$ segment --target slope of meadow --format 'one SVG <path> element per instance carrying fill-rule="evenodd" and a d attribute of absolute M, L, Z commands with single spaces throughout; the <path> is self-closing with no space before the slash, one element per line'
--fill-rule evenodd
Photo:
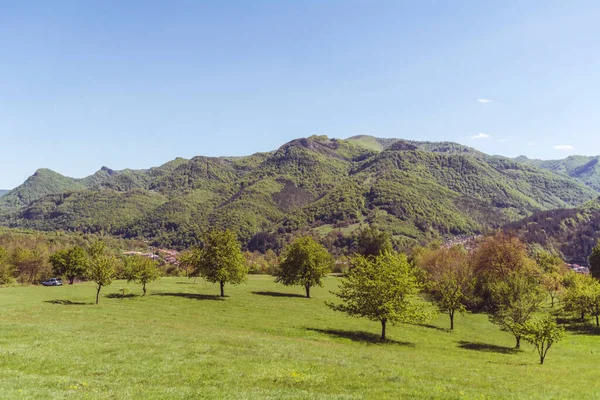
<path fill-rule="evenodd" d="M 170 398 L 285 399 L 397 399 L 461 399 L 596 398 L 600 385 L 596 375 L 600 337 L 571 325 L 564 340 L 551 349 L 545 364 L 541 366 L 532 347 L 526 344 L 521 352 L 512 350 L 513 338 L 490 323 L 483 314 L 458 317 L 456 332 L 446 331 L 447 320 L 443 315 L 426 326 L 398 325 L 389 329 L 390 343 L 377 343 L 378 323 L 347 317 L 329 310 L 323 302 L 334 298 L 329 291 L 336 288 L 337 278 L 327 277 L 324 288 L 316 289 L 312 300 L 300 297 L 301 289 L 282 287 L 266 276 L 251 276 L 247 284 L 227 288 L 228 297 L 223 300 L 216 298 L 217 288 L 200 281 L 196 284 L 184 278 L 164 278 L 150 285 L 150 294 L 145 297 L 117 298 L 118 289 L 127 287 L 133 294 L 141 292 L 139 287 L 118 280 L 105 290 L 98 306 L 92 305 L 95 290 L 92 284 L 48 288 L 32 287 L 0 288 L 0 397 L 13 399 L 82 398 L 107 399 L 127 398 L 148 399 Z"/>

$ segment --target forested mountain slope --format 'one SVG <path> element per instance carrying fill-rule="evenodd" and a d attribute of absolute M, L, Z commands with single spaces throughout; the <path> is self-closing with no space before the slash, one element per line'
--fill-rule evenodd
<path fill-rule="evenodd" d="M 5 214 L 0 220 L 5 225 L 47 230 L 59 229 L 109 233 L 129 237 L 144 237 L 162 245 L 182 247 L 194 244 L 199 233 L 213 226 L 230 227 L 247 243 L 257 232 L 295 232 L 300 229 L 316 229 L 323 234 L 338 228 L 346 235 L 363 222 L 374 223 L 393 234 L 399 240 L 413 241 L 445 235 L 474 233 L 526 217 L 540 210 L 572 207 L 594 199 L 599 193 L 571 178 L 500 157 L 492 157 L 460 144 L 407 141 L 359 136 L 344 140 L 314 136 L 292 141 L 271 152 L 242 157 L 176 159 L 162 166 L 146 170 L 114 171 L 104 167 L 92 176 L 81 179 L 67 178 L 48 170 L 41 170 L 0 200 Z"/>
<path fill-rule="evenodd" d="M 581 156 L 571 156 L 562 160 L 537 160 L 529 159 L 526 157 L 522 156 L 514 160 L 525 164 L 557 173 L 566 175 L 576 179 L 595 190 L 600 191 L 600 156 L 591 157 Z"/>
<path fill-rule="evenodd" d="M 600 238 L 600 197 L 579 207 L 574 208 L 543 211 L 534 214 L 524 219 L 508 224 L 505 229 L 517 232 L 530 243 L 539 243 L 545 246 L 550 247 L 562 252 L 568 262 L 587 265 L 589 256 Z"/>

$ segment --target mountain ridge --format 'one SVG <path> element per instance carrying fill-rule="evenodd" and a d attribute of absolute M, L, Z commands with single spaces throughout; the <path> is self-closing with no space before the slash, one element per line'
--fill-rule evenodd
<path fill-rule="evenodd" d="M 390 232 L 399 243 L 414 243 L 446 235 L 471 234 L 524 218 L 543 210 L 574 207 L 597 197 L 598 193 L 572 178 L 502 157 L 487 155 L 469 147 L 449 142 L 425 142 L 357 136 L 346 139 L 313 136 L 293 140 L 272 151 L 240 157 L 195 157 L 190 160 L 179 158 L 150 169 L 116 171 L 106 167 L 87 177 L 79 179 L 69 178 L 43 168 L 0 200 L 3 210 L 0 223 L 8 226 L 47 230 L 59 229 L 109 233 L 126 237 L 146 237 L 156 243 L 180 248 L 195 244 L 199 233 L 213 226 L 232 228 L 246 242 L 259 232 L 276 232 L 290 234 L 309 229 L 322 233 L 349 234 L 363 223 L 374 224 Z"/>

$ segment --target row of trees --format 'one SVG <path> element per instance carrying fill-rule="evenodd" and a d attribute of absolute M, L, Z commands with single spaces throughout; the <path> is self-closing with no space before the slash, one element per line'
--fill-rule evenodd
<path fill-rule="evenodd" d="M 580 278 L 568 273 L 561 258 L 540 248 L 530 249 L 516 237 L 500 233 L 485 239 L 471 252 L 460 246 L 423 248 L 415 249 L 410 258 L 391 249 L 384 235 L 369 229 L 364 235 L 364 254 L 357 254 L 352 258 L 350 271 L 341 281 L 339 289 L 335 294 L 341 302 L 328 304 L 332 309 L 356 317 L 364 317 L 381 323 L 381 339 L 386 340 L 386 328 L 389 323 L 421 323 L 431 316 L 418 294 L 422 294 L 436 305 L 439 311 L 448 315 L 450 320 L 450 329 L 454 329 L 456 313 L 462 313 L 470 309 L 488 312 L 491 321 L 515 336 L 516 348 L 520 348 L 522 339 L 531 342 L 538 350 L 542 364 L 549 348 L 563 336 L 563 330 L 550 314 L 543 312 L 543 306 L 550 297 L 552 307 L 557 296 L 568 284 L 569 279 L 588 280 L 593 278 Z M 308 298 L 310 286 L 321 285 L 321 279 L 328 271 L 332 262 L 326 250 L 311 238 L 305 237 L 297 240 L 287 248 L 275 280 L 284 284 L 304 286 Z M 600 303 L 597 310 L 590 306 L 585 307 L 586 312 L 600 314 Z M 572 304 L 582 304 L 579 299 Z"/>

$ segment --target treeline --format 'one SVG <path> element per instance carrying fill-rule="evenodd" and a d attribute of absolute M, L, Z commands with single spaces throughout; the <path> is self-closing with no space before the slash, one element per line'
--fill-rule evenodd
<path fill-rule="evenodd" d="M 395 251 L 388 235 L 372 227 L 362 230 L 357 240 L 356 253 L 348 259 L 348 270 L 341 279 L 336 295 L 340 301 L 326 304 L 332 309 L 356 317 L 363 317 L 381 323 L 381 339 L 386 340 L 386 326 L 399 322 L 408 323 L 423 323 L 432 317 L 424 300 L 431 301 L 440 312 L 448 315 L 450 330 L 455 328 L 455 314 L 469 311 L 486 312 L 491 321 L 515 337 L 515 348 L 520 348 L 522 339 L 530 342 L 537 348 L 542 364 L 551 345 L 562 338 L 564 330 L 549 312 L 558 298 L 562 299 L 565 310 L 573 310 L 597 317 L 600 313 L 600 289 L 596 297 L 595 287 L 600 285 L 594 278 L 581 277 L 570 271 L 560 257 L 538 246 L 530 247 L 516 237 L 500 232 L 482 239 L 470 251 L 461 246 L 446 247 L 442 246 L 417 247 L 408 255 Z M 249 266 L 243 260 L 241 247 L 234 234 L 228 231 L 214 231 L 205 237 L 203 245 L 184 254 L 182 264 L 191 271 L 190 276 L 202 276 L 210 282 L 219 283 L 223 297 L 226 283 L 238 284 L 244 281 Z M 309 299 L 312 287 L 322 286 L 322 279 L 333 270 L 336 261 L 327 248 L 310 236 L 303 236 L 296 239 L 283 250 L 280 262 L 274 272 L 276 282 L 302 287 Z M 581 298 L 586 298 L 585 308 L 581 309 Z M 600 261 L 600 246 L 597 255 Z"/>
<path fill-rule="evenodd" d="M 142 249 L 147 248 L 146 244 L 140 241 L 119 239 L 114 237 L 85 234 L 68 234 L 60 232 L 53 232 L 49 233 L 24 230 L 0 229 L 0 285 L 7 285 L 16 283 L 25 284 L 36 284 L 53 276 L 64 276 L 54 268 L 52 260 L 55 255 L 64 251 L 72 251 L 77 247 L 82 253 L 94 243 L 101 241 L 110 253 L 116 255 L 121 254 L 123 250 Z"/>

